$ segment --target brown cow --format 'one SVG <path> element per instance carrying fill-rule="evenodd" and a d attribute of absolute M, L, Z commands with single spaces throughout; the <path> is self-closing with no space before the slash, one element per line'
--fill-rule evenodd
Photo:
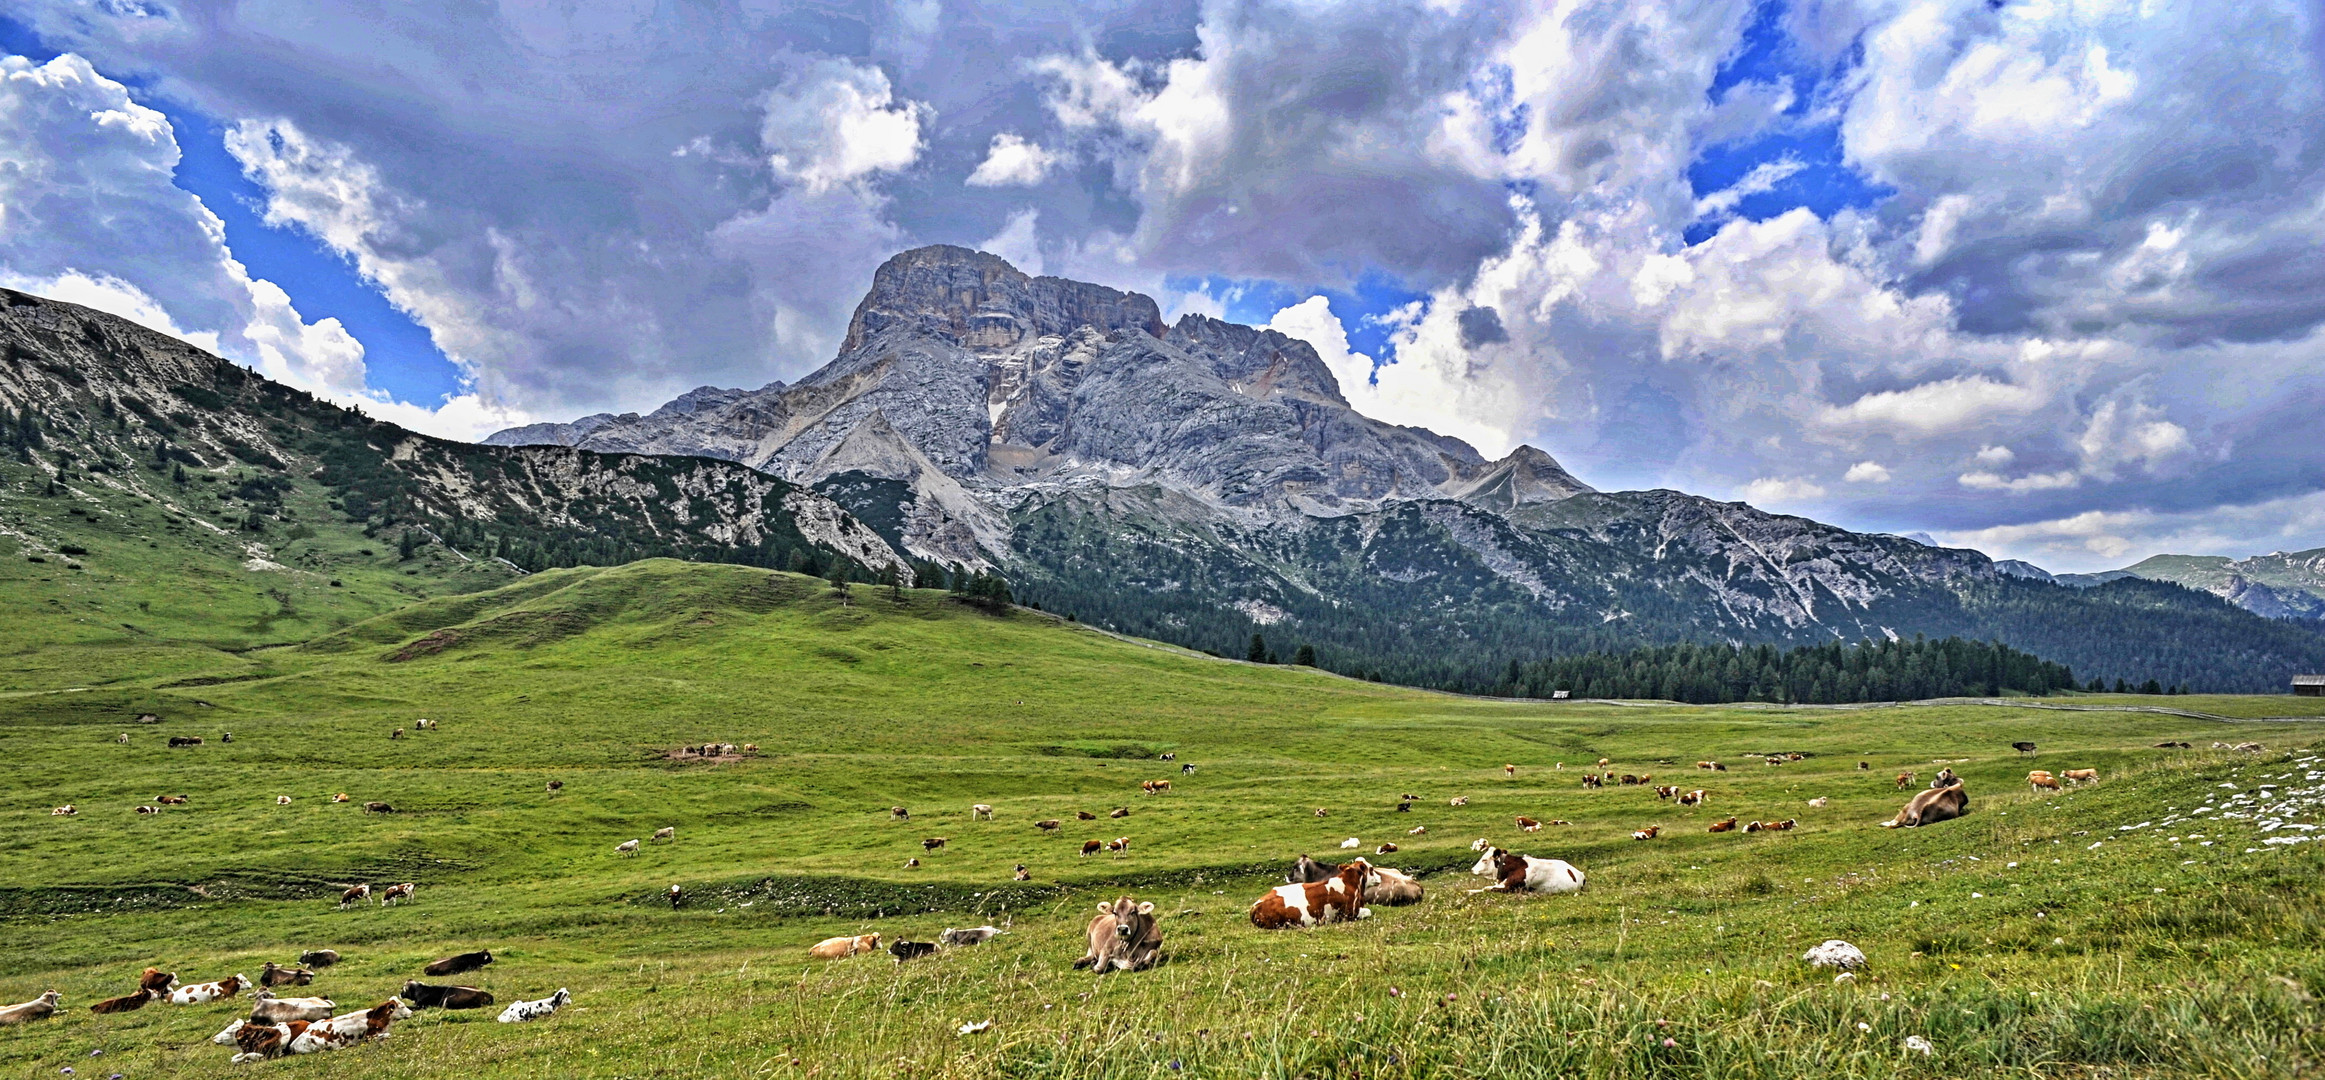
<path fill-rule="evenodd" d="M 1523 832 L 1529 832 L 1538 831 L 1541 827 L 1541 822 L 1530 817 L 1520 816 L 1515 819 L 1516 826 Z"/>
<path fill-rule="evenodd" d="M 1084 821 L 1091 821 L 1098 820 L 1098 815 L 1087 811 L 1082 811 L 1078 810 L 1076 813 L 1076 819 Z"/>
<path fill-rule="evenodd" d="M 406 983 L 400 996 L 413 1007 L 435 1007 L 449 1009 L 467 1009 L 489 1007 L 495 1003 L 494 996 L 485 990 L 465 986 L 439 986 L 420 983 L 415 980 Z"/>
<path fill-rule="evenodd" d="M 1145 794 L 1150 795 L 1171 790 L 1172 782 L 1167 780 L 1150 780 L 1142 782 L 1142 788 Z"/>
<path fill-rule="evenodd" d="M 1367 918 L 1372 913 L 1362 904 L 1366 889 L 1377 887 L 1380 879 L 1368 861 L 1358 858 L 1342 866 L 1334 877 L 1322 882 L 1287 884 L 1272 889 L 1255 902 L 1249 913 L 1253 926 L 1262 929 L 1303 927 Z"/>
<path fill-rule="evenodd" d="M 314 972 L 306 969 L 285 967 L 268 960 L 263 966 L 259 982 L 264 987 L 271 988 L 281 986 L 304 986 L 310 984 L 314 977 Z"/>
<path fill-rule="evenodd" d="M 1088 969 L 1096 973 L 1142 971 L 1157 964 L 1162 938 L 1152 902 L 1138 902 L 1125 895 L 1113 903 L 1098 903 L 1098 913 L 1087 927 L 1088 952 L 1072 964 L 1075 969 Z"/>
<path fill-rule="evenodd" d="M 1506 764 L 1503 768 L 1505 773 L 1505 778 L 1514 778 L 1515 776 L 1517 767 L 1513 764 Z"/>
<path fill-rule="evenodd" d="M 1913 785 L 1917 779 L 1916 774 L 1909 772 L 1903 772 L 1898 774 L 1895 780 L 1896 789 L 1903 790 Z"/>
<path fill-rule="evenodd" d="M 860 953 L 867 953 L 879 950 L 881 934 L 873 933 L 868 935 L 846 936 L 828 938 L 809 948 L 809 955 L 814 958 L 828 960 L 845 958 Z"/>
<path fill-rule="evenodd" d="M 434 977 L 442 977 L 481 969 L 494 961 L 489 950 L 479 950 L 438 959 L 425 966 L 422 973 Z"/>
<path fill-rule="evenodd" d="M 1062 826 L 1059 819 L 1045 819 L 1034 823 L 1036 828 L 1046 833 L 1054 833 Z"/>
<path fill-rule="evenodd" d="M 2044 770 L 2034 770 L 2028 774 L 2027 781 L 2032 789 L 2039 791 L 2045 789 L 2055 791 L 2060 790 L 2062 786 L 2058 779 L 2049 772 Z"/>
<path fill-rule="evenodd" d="M 945 847 L 949 839 L 945 837 L 928 837 L 922 841 L 924 851 L 933 851 Z"/>
<path fill-rule="evenodd" d="M 1659 835 L 1660 825 L 1635 830 L 1632 834 L 1633 840 L 1650 840 Z"/>
<path fill-rule="evenodd" d="M 1718 833 L 1732 831 L 1737 828 L 1738 818 L 1731 816 L 1723 820 L 1711 823 L 1708 827 L 1707 832 Z"/>
<path fill-rule="evenodd" d="M 1108 817 L 1112 819 L 1118 819 L 1130 816 L 1130 811 L 1128 807 L 1118 807 L 1108 813 Z"/>
<path fill-rule="evenodd" d="M 1964 785 L 1957 784 L 1944 788 L 1926 789 L 1918 793 L 1892 820 L 1882 823 L 1884 828 L 1914 827 L 1957 818 L 1967 813 L 1968 801 Z"/>
<path fill-rule="evenodd" d="M 1087 857 L 1103 850 L 1105 845 L 1103 841 L 1094 839 L 1085 841 L 1079 854 L 1083 857 Z"/>
<path fill-rule="evenodd" d="M 2069 783 L 2078 785 L 2087 782 L 2095 783 L 2098 779 L 2098 773 L 2096 769 L 2063 770 L 2059 775 L 2061 779 Z"/>

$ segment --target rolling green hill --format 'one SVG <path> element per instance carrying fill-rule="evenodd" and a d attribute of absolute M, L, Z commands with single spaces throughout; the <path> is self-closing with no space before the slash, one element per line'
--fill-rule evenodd
<path fill-rule="evenodd" d="M 1017 609 L 994 613 L 932 590 L 834 589 L 805 575 L 654 560 L 546 571 L 492 590 L 430 599 L 200 671 L 176 666 L 77 691 L 12 692 L 0 698 L 0 999 L 63 990 L 66 1016 L 0 1032 L 0 1067 L 23 1074 L 227 1075 L 226 1052 L 203 1041 L 238 1012 L 232 1004 L 88 1015 L 148 963 L 206 980 L 327 945 L 348 955 L 313 987 L 348 1005 L 384 998 L 434 955 L 487 946 L 499 962 L 467 979 L 508 1001 L 570 986 L 574 1008 L 537 1026 L 492 1025 L 487 1014 L 422 1012 L 385 1043 L 275 1066 L 353 1076 L 954 1076 L 2013 1075 L 2059 1069 L 2165 1076 L 2298 1076 L 2323 1060 L 2311 995 L 2325 988 L 2317 845 L 2265 845 L 2256 819 L 2176 823 L 2230 792 L 2311 790 L 2325 709 L 2294 698 L 2138 698 L 2082 697 L 2044 707 L 1761 708 L 1472 700 L 1206 657 Z M 1340 854 L 1347 838 L 1424 877 L 1431 899 L 1352 926 L 1263 935 L 1241 913 L 1297 853 Z M 1092 902 L 1127 891 L 1159 903 L 1171 961 L 1154 972 L 1098 978 L 1068 968 Z M 1465 896 L 1476 837 L 1574 861 L 1592 880 L 1581 896 Z M 880 957 L 811 965 L 800 950 L 822 936 L 873 931 L 920 940 L 990 919 L 1011 929 L 994 943 L 900 966 Z M 1877 829 L 1902 798 L 1891 778 L 1945 764 L 1969 778 L 1973 816 L 1914 832 Z M 1707 806 L 1681 809 L 1640 786 L 1584 790 L 1575 779 L 1598 760 L 1712 793 Z M 1833 935 L 1864 946 L 1875 966 L 1852 986 L 1801 965 L 1800 951 Z M 419 883 L 411 904 L 338 911 L 337 891 L 352 881 Z M 2019 781 L 2028 767 L 2101 769 L 2098 787 L 2038 798 Z M 1727 815 L 1801 823 L 1787 833 L 1707 834 Z M 677 751 L 715 740 L 759 750 L 709 762 Z M 1081 858 L 1081 840 L 1130 836 L 1127 855 Z M 667 825 L 677 836 L 625 858 L 612 847 Z M 1900 1052 L 1906 1033 L 1934 1039 L 1939 1058 Z M 190 798 L 155 815 L 130 812 L 163 792 Z M 1808 756 L 1774 768 L 1747 756 L 1777 750 Z M 1525 835 L 1510 824 L 1520 814 L 1562 823 Z M 2231 723 L 2227 716 L 2312 716 L 2301 722 Z M 2210 749 L 2251 738 L 2263 754 Z"/>

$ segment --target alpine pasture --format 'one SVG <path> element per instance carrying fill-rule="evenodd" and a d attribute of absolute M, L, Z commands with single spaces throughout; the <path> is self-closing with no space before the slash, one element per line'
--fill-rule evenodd
<path fill-rule="evenodd" d="M 2325 700 L 2188 696 L 1804 709 L 1481 700 L 1429 694 L 1121 639 L 1034 611 L 991 613 L 937 592 L 856 586 L 846 599 L 812 577 L 653 560 L 536 574 L 494 591 L 422 601 L 291 645 L 219 651 L 209 672 L 175 649 L 160 672 L 60 633 L 16 656 L 44 688 L 0 695 L 0 1004 L 63 993 L 56 1016 L 0 1029 L 0 1066 L 8 1075 L 166 1077 L 270 1071 L 339 1077 L 1150 1076 L 2302 1076 L 2325 1070 L 2325 862 L 2312 838 L 2325 802 Z M 432 959 L 488 948 L 492 964 L 450 979 L 510 1003 L 572 990 L 569 1006 L 529 1024 L 494 1024 L 494 1009 L 418 1011 L 383 1042 L 246 1066 L 209 1041 L 250 999 L 92 1016 L 88 1004 L 131 991 L 147 965 L 204 983 L 328 947 L 344 957 L 299 990 L 359 1010 L 395 994 Z M 1426 901 L 1315 930 L 1258 931 L 1244 913 L 1304 853 L 1332 863 L 1356 854 L 1421 875 Z M 1156 904 L 1163 961 L 1150 971 L 1096 975 L 1073 969 L 1097 905 L 1125 895 Z M 1470 894 L 1475 840 L 1580 866 L 1589 886 L 1568 896 Z M 1878 826 L 1944 767 L 1966 779 L 1969 816 L 1914 830 Z M 985 923 L 1007 932 L 900 964 L 884 946 Z M 1840 982 L 1801 954 L 1835 937 L 1864 950 L 1867 968 Z M 832 962 L 807 957 L 816 941 L 878 931 L 883 949 Z M 2050 794 L 2025 782 L 2034 770 L 2096 769 L 2099 779 Z M 339 904 L 348 886 L 417 883 L 403 902 Z M 1791 831 L 1708 832 L 1727 818 L 1799 822 Z M 1600 760 L 1649 784 L 1583 787 Z M 1707 791 L 1700 806 L 1657 798 L 1656 784 Z M 1084 841 L 1120 838 L 1127 851 L 1081 856 Z"/>

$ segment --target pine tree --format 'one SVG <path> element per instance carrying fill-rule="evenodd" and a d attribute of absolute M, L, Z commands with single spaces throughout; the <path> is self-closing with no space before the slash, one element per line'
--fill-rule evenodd
<path fill-rule="evenodd" d="M 1248 645 L 1246 659 L 1251 662 L 1258 663 L 1266 663 L 1268 652 L 1263 636 L 1256 631 L 1252 636 Z"/>
<path fill-rule="evenodd" d="M 1316 654 L 1312 644 L 1303 644 L 1296 650 L 1293 661 L 1294 665 L 1313 667 L 1317 666 Z"/>

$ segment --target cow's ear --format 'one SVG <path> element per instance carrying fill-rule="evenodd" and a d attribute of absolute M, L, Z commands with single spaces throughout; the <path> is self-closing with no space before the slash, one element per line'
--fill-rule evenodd
<path fill-rule="evenodd" d="M 1155 906 L 1152 902 L 1143 902 L 1138 907 L 1138 913 L 1144 915 L 1152 914 Z"/>
<path fill-rule="evenodd" d="M 1113 906 L 1111 902 L 1101 902 L 1096 905 L 1097 911 L 1101 914 L 1113 914 Z"/>

